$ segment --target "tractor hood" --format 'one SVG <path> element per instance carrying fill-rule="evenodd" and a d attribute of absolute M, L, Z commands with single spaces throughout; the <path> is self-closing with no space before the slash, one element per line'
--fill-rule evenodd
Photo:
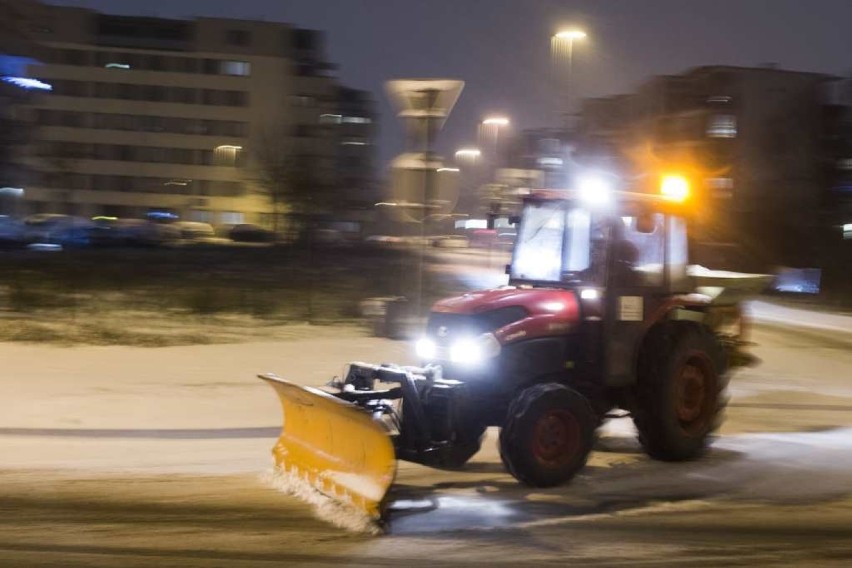
<path fill-rule="evenodd" d="M 547 313 L 553 313 L 561 310 L 557 308 L 556 303 L 563 303 L 565 308 L 573 307 L 576 311 L 576 295 L 571 291 L 559 289 L 502 287 L 497 289 L 476 291 L 438 301 L 432 308 L 433 312 L 464 314 L 474 314 L 514 306 L 520 306 L 526 309 L 530 314 Z"/>
<path fill-rule="evenodd" d="M 472 292 L 438 301 L 433 307 L 429 327 L 436 330 L 461 318 L 475 325 L 479 332 L 492 332 L 502 344 L 526 338 L 560 335 L 570 331 L 579 320 L 579 308 L 575 292 L 563 289 L 505 287 L 497 289 Z"/>

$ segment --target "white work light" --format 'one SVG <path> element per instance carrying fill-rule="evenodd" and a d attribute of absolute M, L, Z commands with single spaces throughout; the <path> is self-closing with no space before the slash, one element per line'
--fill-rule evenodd
<path fill-rule="evenodd" d="M 488 333 L 475 338 L 461 338 L 450 346 L 450 358 L 451 362 L 467 366 L 471 366 L 480 364 L 486 360 L 495 357 L 500 353 L 501 347 L 499 342 L 493 334 Z"/>
<path fill-rule="evenodd" d="M 600 175 L 589 175 L 581 178 L 578 183 L 579 198 L 590 206 L 602 206 L 607 204 L 611 201 L 613 188 L 611 183 Z"/>
<path fill-rule="evenodd" d="M 415 349 L 417 356 L 425 360 L 434 360 L 437 355 L 437 345 L 434 340 L 427 337 L 423 337 L 416 342 Z"/>

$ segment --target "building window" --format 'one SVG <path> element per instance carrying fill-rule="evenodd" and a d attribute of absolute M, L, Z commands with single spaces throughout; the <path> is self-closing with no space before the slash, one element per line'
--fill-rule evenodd
<path fill-rule="evenodd" d="M 315 102 L 315 98 L 311 96 L 307 95 L 293 95 L 291 98 L 294 105 L 295 106 L 307 107 L 314 106 Z"/>
<path fill-rule="evenodd" d="M 196 89 L 179 87 L 167 87 L 156 85 L 141 85 L 121 83 L 111 83 L 99 82 L 92 83 L 94 92 L 90 95 L 99 98 L 114 98 L 128 100 L 139 100 L 159 102 L 173 102 L 195 104 L 200 96 L 202 104 L 211 105 L 236 106 L 248 106 L 248 93 L 244 91 L 233 91 L 206 89 L 200 92 Z M 54 84 L 54 93 L 63 96 L 90 96 L 88 89 L 89 83 L 79 81 L 57 80 Z"/>
<path fill-rule="evenodd" d="M 192 58 L 180 57 L 178 58 L 173 58 L 173 70 L 177 72 L 190 73 L 198 73 L 199 65 L 199 60 Z"/>
<path fill-rule="evenodd" d="M 219 70 L 219 66 L 218 65 L 219 61 L 214 59 L 204 59 L 202 68 L 204 74 L 218 74 Z"/>
<path fill-rule="evenodd" d="M 226 43 L 230 45 L 241 46 L 247 46 L 251 44 L 251 35 L 249 31 L 232 29 L 233 30 L 227 30 L 225 38 Z"/>
<path fill-rule="evenodd" d="M 557 155 L 561 153 L 562 149 L 561 141 L 558 139 L 546 138 L 538 141 L 538 149 L 540 154 L 551 155 Z"/>
<path fill-rule="evenodd" d="M 339 124 L 343 121 L 343 117 L 338 114 L 321 114 L 319 118 L 320 124 Z"/>
<path fill-rule="evenodd" d="M 213 212 L 206 210 L 193 209 L 190 213 L 190 219 L 195 222 L 204 223 L 209 223 L 213 222 Z"/>
<path fill-rule="evenodd" d="M 724 95 L 718 95 L 716 96 L 711 96 L 707 98 L 707 102 L 711 104 L 728 104 L 732 102 L 732 97 Z"/>
<path fill-rule="evenodd" d="M 211 188 L 210 195 L 218 197 L 239 197 L 242 193 L 242 187 L 239 182 L 231 181 L 214 181 Z"/>
<path fill-rule="evenodd" d="M 293 46 L 298 50 L 313 50 L 316 48 L 318 41 L 318 32 L 313 30 L 301 29 L 293 29 Z"/>
<path fill-rule="evenodd" d="M 196 90 L 191 88 L 175 87 L 169 90 L 169 101 L 172 102 L 188 104 L 194 104 L 196 101 Z"/>
<path fill-rule="evenodd" d="M 733 197 L 734 182 L 732 178 L 728 177 L 715 177 L 713 178 L 708 178 L 706 182 L 711 195 L 716 198 L 725 199 L 729 199 Z"/>
<path fill-rule="evenodd" d="M 166 71 L 166 61 L 163 56 L 155 55 L 150 55 L 145 57 L 145 62 L 144 67 L 149 70 L 158 71 Z"/>
<path fill-rule="evenodd" d="M 145 99 L 150 101 L 157 102 L 162 102 L 166 101 L 167 91 L 166 87 L 155 85 L 153 86 L 149 86 L 146 88 Z"/>
<path fill-rule="evenodd" d="M 243 213 L 239 212 L 223 211 L 220 215 L 221 224 L 231 225 L 242 224 L 245 222 L 245 217 Z"/>
<path fill-rule="evenodd" d="M 83 50 L 65 49 L 62 53 L 61 63 L 68 65 L 83 66 L 89 64 L 89 53 Z"/>
<path fill-rule="evenodd" d="M 710 117 L 706 133 L 708 137 L 717 138 L 735 138 L 737 135 L 737 127 L 736 116 L 728 114 L 718 114 Z"/>
<path fill-rule="evenodd" d="M 224 94 L 225 100 L 224 104 L 228 106 L 244 107 L 248 105 L 248 93 L 243 91 L 220 91 Z"/>
<path fill-rule="evenodd" d="M 88 84 L 82 81 L 64 80 L 54 81 L 54 94 L 65 96 L 79 97 L 88 96 Z"/>
<path fill-rule="evenodd" d="M 246 76 L 250 75 L 250 63 L 243 61 L 232 61 L 226 60 L 219 62 L 219 74 L 223 75 L 238 76 Z"/>

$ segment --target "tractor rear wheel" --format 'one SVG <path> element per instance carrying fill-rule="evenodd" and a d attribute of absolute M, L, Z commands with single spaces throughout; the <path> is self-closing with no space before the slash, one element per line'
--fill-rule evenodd
<path fill-rule="evenodd" d="M 500 433 L 500 454 L 505 467 L 519 481 L 532 487 L 550 487 L 565 483 L 584 467 L 593 444 L 594 433 L 598 423 L 597 417 L 587 399 L 577 392 L 557 383 L 547 383 L 532 386 L 521 392 L 510 405 L 505 423 Z"/>
<path fill-rule="evenodd" d="M 650 457 L 666 461 L 683 461 L 699 457 L 705 450 L 712 434 L 720 425 L 726 399 L 724 391 L 727 385 L 726 366 L 723 349 L 711 331 L 704 326 L 691 322 L 669 322 L 651 331 L 640 352 L 637 383 L 633 393 L 634 404 L 633 419 L 639 433 L 639 440 Z"/>

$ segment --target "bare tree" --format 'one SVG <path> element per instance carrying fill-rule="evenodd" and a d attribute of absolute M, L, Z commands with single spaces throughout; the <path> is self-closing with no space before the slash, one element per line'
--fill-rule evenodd
<path fill-rule="evenodd" d="M 286 219 L 288 232 L 292 235 L 299 235 L 306 227 L 308 219 L 327 212 L 333 208 L 333 186 L 324 180 L 322 174 L 320 157 L 315 154 L 295 152 L 280 129 L 268 129 L 260 138 L 259 146 L 254 149 L 253 155 L 258 184 L 265 192 L 269 200 L 273 218 L 273 230 L 277 232 L 282 229 L 282 221 Z"/>

